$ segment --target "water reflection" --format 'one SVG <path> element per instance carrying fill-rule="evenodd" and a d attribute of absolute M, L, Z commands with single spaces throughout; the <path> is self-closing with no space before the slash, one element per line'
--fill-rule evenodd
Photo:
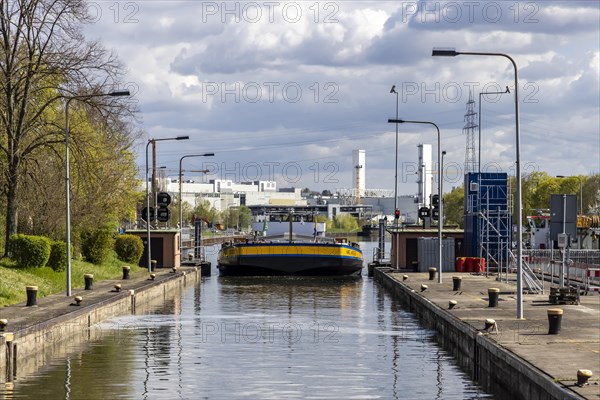
<path fill-rule="evenodd" d="M 268 399 L 301 398 L 469 399 L 486 397 L 459 369 L 443 350 L 435 345 L 433 332 L 420 328 L 411 314 L 406 312 L 369 278 L 243 277 L 219 277 L 215 270 L 215 275 L 143 310 L 138 307 L 138 315 L 115 318 L 94 328 L 104 333 L 100 340 L 74 347 L 67 358 L 52 361 L 47 367 L 30 377 L 18 377 L 10 398 L 99 398 L 189 399 L 194 398 Z M 5 390 L 0 397 L 9 398 Z"/>

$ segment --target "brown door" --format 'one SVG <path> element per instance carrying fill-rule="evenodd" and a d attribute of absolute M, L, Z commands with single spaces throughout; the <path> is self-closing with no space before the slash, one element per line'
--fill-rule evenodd
<path fill-rule="evenodd" d="M 406 241 L 406 268 L 412 269 L 414 272 L 418 271 L 418 242 L 417 238 L 407 238 Z"/>

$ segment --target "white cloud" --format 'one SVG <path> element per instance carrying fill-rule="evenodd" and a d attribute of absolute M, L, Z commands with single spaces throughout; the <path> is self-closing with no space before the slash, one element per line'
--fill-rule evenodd
<path fill-rule="evenodd" d="M 215 160 L 228 166 L 250 162 L 297 162 L 303 167 L 303 181 L 285 184 L 319 189 L 352 186 L 351 151 L 356 148 L 367 149 L 367 186 L 380 188 L 393 187 L 395 128 L 386 121 L 396 113 L 396 97 L 388 92 L 393 84 L 399 89 L 399 117 L 435 121 L 440 127 L 447 162 L 463 166 L 465 151 L 464 116 L 470 92 L 477 102 L 479 92 L 511 87 L 511 93 L 482 103 L 483 159 L 497 163 L 510 172 L 514 161 L 514 75 L 512 65 L 505 58 L 460 56 L 453 58 L 431 57 L 432 47 L 447 46 L 463 51 L 505 52 L 514 58 L 519 68 L 522 158 L 553 174 L 600 172 L 598 131 L 600 57 L 598 39 L 600 32 L 599 4 L 595 1 L 542 2 L 489 2 L 500 5 L 502 15 L 495 21 L 493 5 L 486 6 L 489 14 L 483 14 L 484 3 L 478 3 L 471 18 L 465 2 L 428 2 L 413 2 L 363 1 L 282 3 L 270 10 L 260 2 L 260 17 L 248 3 L 229 2 L 229 15 L 220 2 L 160 1 L 138 3 L 138 11 L 121 9 L 117 23 L 108 3 L 98 21 L 89 27 L 90 37 L 99 37 L 107 47 L 115 49 L 129 69 L 131 82 L 139 87 L 138 94 L 146 130 L 152 138 L 170 134 L 188 134 L 192 137 L 183 148 L 167 142 L 160 144 L 160 165 L 176 164 L 180 156 L 197 150 L 217 152 Z M 435 133 L 426 127 L 399 126 L 399 163 L 416 163 L 418 142 L 435 143 Z M 399 187 L 407 193 L 415 193 L 415 181 L 408 176 Z M 336 165 L 336 183 L 323 181 L 329 165 Z M 460 17 L 452 13 L 452 3 L 462 7 Z M 295 4 L 302 6 L 302 15 L 295 14 Z M 125 22 L 127 15 L 138 23 Z"/>

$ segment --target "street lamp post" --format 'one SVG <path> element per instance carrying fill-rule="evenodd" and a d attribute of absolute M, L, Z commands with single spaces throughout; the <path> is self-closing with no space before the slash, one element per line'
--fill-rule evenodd
<path fill-rule="evenodd" d="M 62 97 L 66 99 L 65 106 L 65 157 L 66 173 L 65 177 L 66 183 L 66 295 L 71 297 L 71 233 L 70 210 L 70 174 L 69 151 L 69 120 L 68 113 L 69 105 L 72 100 L 80 100 L 84 101 L 91 98 L 98 97 L 110 97 L 129 96 L 131 92 L 127 91 L 115 91 L 107 93 L 102 93 L 82 95 L 64 96 Z"/>
<path fill-rule="evenodd" d="M 175 137 L 154 139 L 149 139 L 146 146 L 145 170 L 146 190 L 145 197 L 146 195 L 146 214 L 147 244 L 147 266 L 148 272 L 151 272 L 151 245 L 150 222 L 152 219 L 151 217 L 154 213 L 151 212 L 150 207 L 149 186 L 148 181 L 148 150 L 150 143 L 154 146 L 156 142 L 160 141 L 177 140 L 188 140 L 190 136 L 179 136 Z"/>
<path fill-rule="evenodd" d="M 388 119 L 388 123 L 402 123 L 425 124 L 431 125 L 435 127 L 437 131 L 438 163 L 438 187 L 439 205 L 438 228 L 438 254 L 439 258 L 438 263 L 438 283 L 442 283 L 442 269 L 443 265 L 442 254 L 442 228 L 444 216 L 443 215 L 442 186 L 442 182 L 443 178 L 442 174 L 441 149 L 440 131 L 438 125 L 429 121 L 420 121 L 396 119 Z"/>
<path fill-rule="evenodd" d="M 398 258 L 399 254 L 398 243 L 398 234 L 397 230 L 398 224 L 398 218 L 396 218 L 396 210 L 398 209 L 397 202 L 398 196 L 397 192 L 398 180 L 397 173 L 398 175 L 398 122 L 395 125 L 395 169 L 394 196 L 394 216 L 396 232 L 393 236 L 394 240 L 395 258 L 395 268 L 398 268 Z M 395 88 L 394 84 L 389 92 L 396 95 L 396 119 L 400 118 L 399 117 L 399 100 L 398 93 Z"/>
<path fill-rule="evenodd" d="M 207 157 L 214 156 L 214 153 L 206 153 L 202 154 L 187 155 L 182 156 L 179 161 L 179 174 L 178 178 L 179 186 L 179 200 L 178 198 L 179 204 L 179 242 L 180 260 L 182 256 L 182 233 L 183 223 L 182 200 L 182 165 L 183 159 L 193 157 Z M 201 172 L 208 172 L 208 170 L 205 170 Z"/>
<path fill-rule="evenodd" d="M 398 181 L 397 177 L 398 161 L 398 123 L 396 123 L 395 130 L 395 171 L 394 194 L 394 213 L 397 208 L 397 187 Z M 398 112 L 399 114 L 399 100 L 398 93 L 395 88 L 394 84 L 389 92 L 396 95 L 396 119 L 399 119 Z M 397 218 L 395 223 L 397 227 Z"/>
<path fill-rule="evenodd" d="M 517 319 L 523 319 L 523 301 L 522 294 L 523 290 L 522 283 L 522 237 L 523 233 L 522 220 L 522 203 L 521 170 L 519 118 L 518 77 L 518 72 L 516 63 L 513 58 L 506 54 L 502 53 L 480 52 L 459 52 L 454 49 L 439 49 L 434 48 L 432 52 L 432 56 L 441 56 L 452 57 L 460 55 L 493 56 L 497 56 L 507 58 L 511 63 L 514 70 L 515 104 L 516 158 L 516 174 L 515 178 L 516 182 L 517 212 Z"/>

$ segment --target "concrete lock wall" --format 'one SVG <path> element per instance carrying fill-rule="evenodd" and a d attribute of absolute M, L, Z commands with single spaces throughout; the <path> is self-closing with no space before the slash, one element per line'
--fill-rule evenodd
<path fill-rule="evenodd" d="M 200 269 L 194 269 L 173 275 L 159 281 L 150 281 L 134 290 L 116 293 L 108 299 L 83 307 L 73 307 L 73 311 L 58 317 L 31 326 L 15 329 L 7 335 L 13 335 L 9 343 L 4 336 L 0 334 L 0 382 L 12 381 L 14 376 L 21 376 L 33 373 L 50 362 L 54 358 L 63 357 L 69 354 L 74 345 L 100 339 L 111 331 L 97 326 L 101 322 L 113 317 L 145 312 L 164 303 L 165 299 L 180 295 L 181 291 L 189 284 L 196 284 L 200 277 Z"/>
<path fill-rule="evenodd" d="M 553 384 L 548 377 L 526 362 L 478 332 L 473 328 L 393 278 L 389 275 L 376 268 L 374 272 L 374 279 L 391 292 L 394 297 L 409 311 L 414 313 L 424 327 L 434 330 L 438 333 L 436 337 L 438 344 L 451 353 L 463 369 L 469 373 L 472 379 L 480 384 L 485 390 L 503 398 L 530 400 L 545 399 L 580 399 L 575 394 Z"/>

